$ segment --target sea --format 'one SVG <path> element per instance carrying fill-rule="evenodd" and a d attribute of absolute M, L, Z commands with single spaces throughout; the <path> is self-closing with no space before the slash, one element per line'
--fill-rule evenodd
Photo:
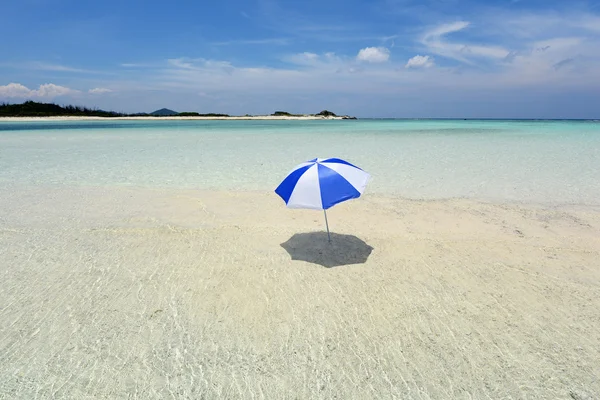
<path fill-rule="evenodd" d="M 377 194 L 424 200 L 462 198 L 490 201 L 535 203 L 555 205 L 600 205 L 600 121 L 486 120 L 287 120 L 157 120 L 48 121 L 44 120 L 29 122 L 0 121 L 0 190 L 12 190 L 20 187 L 91 186 L 124 186 L 146 188 L 173 188 L 211 190 L 272 191 L 294 166 L 309 159 L 335 157 L 345 159 L 370 173 L 372 177 L 365 194 Z"/>

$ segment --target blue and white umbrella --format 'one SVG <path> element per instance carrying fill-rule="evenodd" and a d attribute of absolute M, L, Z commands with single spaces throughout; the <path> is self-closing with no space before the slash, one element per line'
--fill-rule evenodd
<path fill-rule="evenodd" d="M 336 158 L 321 159 L 316 158 L 295 167 L 274 191 L 285 201 L 288 208 L 300 208 L 324 210 L 328 236 L 329 232 L 326 210 L 338 203 L 360 197 L 364 191 L 370 177 L 368 173 L 346 161 Z"/>

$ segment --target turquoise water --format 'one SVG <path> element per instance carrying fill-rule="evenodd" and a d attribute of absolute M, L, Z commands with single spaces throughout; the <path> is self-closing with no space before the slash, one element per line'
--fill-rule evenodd
<path fill-rule="evenodd" d="M 213 189 L 273 190 L 295 164 L 317 157 L 341 157 L 354 163 L 373 174 L 367 192 L 429 199 L 462 197 L 488 200 L 517 201 L 558 204 L 600 204 L 600 123 L 583 121 L 469 121 L 435 120 L 281 121 L 110 121 L 18 122 L 0 121 L 0 186 L 97 185 L 108 186 L 116 185 Z"/>

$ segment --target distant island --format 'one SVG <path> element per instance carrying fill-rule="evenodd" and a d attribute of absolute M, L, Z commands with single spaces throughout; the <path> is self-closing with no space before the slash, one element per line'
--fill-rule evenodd
<path fill-rule="evenodd" d="M 175 116 L 179 114 L 178 112 L 165 108 L 163 108 L 150 113 L 150 115 L 155 116 Z"/>
<path fill-rule="evenodd" d="M 165 108 L 160 109 L 150 113 L 137 113 L 133 114 L 121 113 L 71 105 L 63 106 L 51 103 L 42 103 L 31 101 L 27 101 L 21 104 L 10 104 L 6 103 L 0 104 L 0 117 L 23 118 L 38 118 L 42 117 L 53 118 L 126 118 L 130 119 L 137 118 L 193 119 L 283 119 L 357 119 L 354 117 L 345 115 L 339 116 L 329 110 L 324 110 L 316 114 L 295 114 L 284 111 L 276 111 L 270 115 L 256 115 L 233 116 L 226 114 L 216 113 L 178 112 Z"/>

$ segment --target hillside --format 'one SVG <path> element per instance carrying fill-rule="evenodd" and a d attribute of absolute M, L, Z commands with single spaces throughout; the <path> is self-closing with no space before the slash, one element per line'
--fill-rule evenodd
<path fill-rule="evenodd" d="M 155 116 L 175 116 L 179 115 L 179 113 L 175 111 L 166 108 L 162 108 L 151 113 L 148 115 Z"/>

